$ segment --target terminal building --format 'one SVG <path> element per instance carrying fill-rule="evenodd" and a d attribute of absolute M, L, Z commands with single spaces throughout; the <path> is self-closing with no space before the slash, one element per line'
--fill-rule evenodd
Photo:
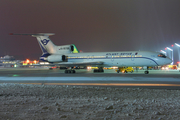
<path fill-rule="evenodd" d="M 21 67 L 36 67 L 32 65 L 39 64 L 43 64 L 43 63 L 46 64 L 45 62 L 42 63 L 40 62 L 36 60 L 31 61 L 31 60 L 28 59 L 24 60 L 17 60 L 12 56 L 7 55 L 3 57 L 0 57 L 0 68 L 6 68 Z"/>
<path fill-rule="evenodd" d="M 7 55 L 3 57 L 0 57 L 0 67 L 17 67 L 22 65 L 20 60 L 14 60 L 16 59 L 12 56 Z"/>
<path fill-rule="evenodd" d="M 31 61 L 27 59 L 28 60 L 17 60 L 12 56 L 7 55 L 3 57 L 0 57 L 0 67 L 3 68 L 19 67 L 28 67 L 28 65 L 31 65 L 36 64 L 40 61 L 33 60 L 35 61 Z"/>

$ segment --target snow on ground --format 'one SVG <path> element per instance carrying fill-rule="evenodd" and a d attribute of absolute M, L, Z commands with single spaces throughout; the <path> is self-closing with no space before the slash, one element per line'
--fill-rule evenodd
<path fill-rule="evenodd" d="M 131 119 L 171 119 L 176 120 L 180 119 L 180 91 L 178 90 L 147 89 L 131 88 L 109 87 L 83 86 L 52 86 L 36 85 L 14 84 L 0 84 L 0 119 L 4 120 L 5 119 L 27 119 L 50 120 L 50 119 L 54 120 L 58 119 L 67 120 L 84 120 L 88 119 L 97 120 L 108 120 Z"/>

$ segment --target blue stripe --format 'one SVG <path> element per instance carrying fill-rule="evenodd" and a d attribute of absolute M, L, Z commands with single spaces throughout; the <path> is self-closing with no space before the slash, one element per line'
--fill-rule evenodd
<path fill-rule="evenodd" d="M 48 53 L 44 47 L 43 47 L 39 41 L 38 41 L 42 50 L 43 53 L 46 54 Z"/>
<path fill-rule="evenodd" d="M 94 59 L 112 59 L 111 57 L 107 57 L 109 58 L 67 58 L 70 59 L 91 59 L 89 60 Z M 155 62 L 157 66 L 159 66 L 157 62 L 154 60 L 150 58 L 146 57 L 133 57 L 133 59 L 137 58 L 141 58 L 148 59 L 154 62 L 154 64 Z M 114 59 L 123 59 L 127 58 L 132 59 L 132 57 L 128 57 L 114 58 L 113 56 L 113 60 Z"/>
<path fill-rule="evenodd" d="M 148 59 L 154 61 L 157 65 L 158 66 L 159 66 L 157 62 L 154 60 L 150 58 L 144 57 L 140 57 L 138 58 L 143 58 Z"/>

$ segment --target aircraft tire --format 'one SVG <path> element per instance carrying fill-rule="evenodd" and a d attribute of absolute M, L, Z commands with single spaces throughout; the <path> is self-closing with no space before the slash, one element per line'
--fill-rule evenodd
<path fill-rule="evenodd" d="M 104 72 L 104 70 L 102 69 L 98 69 L 98 72 Z"/>
<path fill-rule="evenodd" d="M 68 73 L 71 73 L 71 70 L 68 70 Z"/>
<path fill-rule="evenodd" d="M 65 73 L 68 73 L 68 70 L 65 70 Z"/>
<path fill-rule="evenodd" d="M 104 71 L 103 69 L 94 69 L 94 73 L 99 72 L 97 73 L 101 72 L 105 72 Z"/>
<path fill-rule="evenodd" d="M 99 69 L 100 72 L 104 72 L 104 70 L 102 67 L 100 68 Z"/>
<path fill-rule="evenodd" d="M 146 71 L 143 73 L 148 74 L 149 74 L 149 71 Z"/>
<path fill-rule="evenodd" d="M 124 72 L 127 73 L 127 71 Z"/>
<path fill-rule="evenodd" d="M 74 71 L 73 69 L 71 73 L 75 73 L 75 69 Z"/>

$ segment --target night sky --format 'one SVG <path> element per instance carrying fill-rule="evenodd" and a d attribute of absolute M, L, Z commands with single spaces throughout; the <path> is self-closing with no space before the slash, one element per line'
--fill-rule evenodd
<path fill-rule="evenodd" d="M 42 53 L 36 39 L 30 36 L 10 36 L 9 33 L 55 33 L 55 35 L 50 37 L 53 42 L 58 45 L 75 44 L 80 51 L 87 52 L 119 51 L 129 51 L 133 50 L 150 51 L 157 51 L 164 50 L 165 47 L 170 46 L 176 42 L 180 44 L 180 0 L 0 0 L 0 56 L 8 55 L 15 56 L 16 59 L 23 59 L 27 58 L 34 59 L 39 59 L 39 57 Z M 174 47 L 174 52 L 177 51 L 177 47 Z M 175 52 L 174 56 L 177 56 L 176 52 Z"/>

